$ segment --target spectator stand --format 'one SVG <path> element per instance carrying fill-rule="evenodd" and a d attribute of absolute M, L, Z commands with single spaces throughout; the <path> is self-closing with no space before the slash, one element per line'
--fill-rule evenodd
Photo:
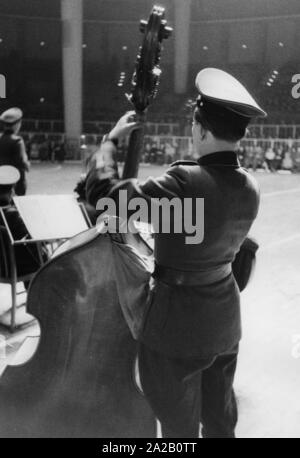
<path fill-rule="evenodd" d="M 270 150 L 274 149 L 275 159 L 270 163 L 275 171 L 282 168 L 294 171 L 299 171 L 300 165 L 300 125 L 294 124 L 251 124 L 245 139 L 240 144 L 240 157 L 244 165 L 255 170 L 263 164 L 266 170 L 266 153 L 269 157 L 273 156 Z M 168 164 L 179 159 L 193 159 L 193 154 L 192 142 L 190 134 L 190 125 L 182 123 L 188 118 L 177 119 L 178 122 L 170 122 L 176 118 L 161 119 L 168 122 L 147 122 L 146 127 L 145 144 L 141 162 L 157 164 Z M 61 131 L 63 127 L 63 122 L 59 120 L 42 120 L 28 119 L 24 121 L 22 134 L 26 144 L 28 154 L 31 160 L 60 162 L 62 156 L 59 152 L 65 143 L 65 135 Z M 84 123 L 84 135 L 82 135 L 79 143 L 76 138 L 73 147 L 68 146 L 64 152 L 63 159 L 87 162 L 98 146 L 104 133 L 109 132 L 115 123 L 111 121 L 89 121 Z M 118 149 L 118 162 L 124 162 L 127 146 L 126 142 L 122 142 Z M 29 127 L 33 130 L 24 129 Z M 56 126 L 60 129 L 55 130 Z"/>

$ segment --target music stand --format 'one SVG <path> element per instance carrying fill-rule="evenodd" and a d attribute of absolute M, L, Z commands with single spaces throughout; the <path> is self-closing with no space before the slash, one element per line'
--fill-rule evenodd
<path fill-rule="evenodd" d="M 78 203 L 76 199 L 73 195 L 33 195 L 31 196 L 18 196 L 13 199 L 16 207 L 29 233 L 31 238 L 25 241 L 28 243 L 39 242 L 52 242 L 60 240 L 65 240 L 71 238 L 79 233 L 84 231 L 91 227 L 91 223 L 83 205 Z"/>
<path fill-rule="evenodd" d="M 32 196 L 18 196 L 13 199 L 16 207 L 28 231 L 28 235 L 19 240 L 15 240 L 5 214 L 4 208 L 0 208 L 0 213 L 9 238 L 12 250 L 15 246 L 35 243 L 37 245 L 41 266 L 44 262 L 42 255 L 41 244 L 51 245 L 52 252 L 55 244 L 66 240 L 86 230 L 92 226 L 83 204 L 77 202 L 76 198 L 71 195 L 34 195 Z M 10 282 L 12 286 L 11 330 L 13 331 L 16 326 L 16 298 L 17 268 L 14 256 L 10 256 L 13 281 Z"/>

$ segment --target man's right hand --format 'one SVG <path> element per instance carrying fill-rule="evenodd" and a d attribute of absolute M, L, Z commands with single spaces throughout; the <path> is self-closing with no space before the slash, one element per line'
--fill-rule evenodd
<path fill-rule="evenodd" d="M 129 111 L 119 119 L 119 120 L 110 132 L 107 137 L 107 140 L 116 140 L 120 141 L 121 140 L 131 133 L 132 131 L 141 127 L 141 123 L 135 121 L 135 117 L 136 115 L 135 111 Z"/>

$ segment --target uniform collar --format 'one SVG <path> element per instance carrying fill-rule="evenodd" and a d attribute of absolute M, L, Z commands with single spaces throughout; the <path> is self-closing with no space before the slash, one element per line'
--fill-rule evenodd
<path fill-rule="evenodd" d="M 237 155 L 236 152 L 232 151 L 218 151 L 220 152 L 211 153 L 207 155 L 200 157 L 197 162 L 200 164 L 198 165 L 207 166 L 223 166 L 240 167 L 240 163 Z"/>

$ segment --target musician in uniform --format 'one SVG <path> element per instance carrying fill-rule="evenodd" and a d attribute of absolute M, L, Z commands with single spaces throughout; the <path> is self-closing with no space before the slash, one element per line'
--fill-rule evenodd
<path fill-rule="evenodd" d="M 96 205 L 99 198 L 108 195 L 117 200 L 120 190 L 128 190 L 128 198 L 143 196 L 148 198 L 199 197 L 204 198 L 204 240 L 198 244 L 185 244 L 185 234 L 171 234 L 155 233 L 155 259 L 154 284 L 139 342 L 139 370 L 143 390 L 156 416 L 161 421 L 163 437 L 176 438 L 199 438 L 199 428 L 202 423 L 202 436 L 209 438 L 234 438 L 237 419 L 237 406 L 233 388 L 241 330 L 240 305 L 240 292 L 232 271 L 232 264 L 258 213 L 259 201 L 259 190 L 255 179 L 240 166 L 236 151 L 250 121 L 253 117 L 266 115 L 242 84 L 230 75 L 218 69 L 204 69 L 197 75 L 196 84 L 199 94 L 196 103 L 192 129 L 194 149 L 199 158 L 196 162 L 177 161 L 159 178 L 148 178 L 145 183 L 139 183 L 134 180 L 119 181 L 117 165 L 114 160 L 117 142 L 125 135 L 138 126 L 131 120 L 130 113 L 121 118 L 115 127 L 105 138 L 100 150 L 96 152 L 92 167 L 87 177 L 87 195 L 90 203 Z"/>
<path fill-rule="evenodd" d="M 3 132 L 0 138 L 0 165 L 9 165 L 17 168 L 20 174 L 20 179 L 15 188 L 15 193 L 18 195 L 25 195 L 27 186 L 26 179 L 26 174 L 29 170 L 29 163 L 24 142 L 21 136 L 17 134 L 20 132 L 23 114 L 21 110 L 15 107 L 16 108 L 11 108 L 3 112 L 0 117 L 1 124 L 3 125 Z"/>

